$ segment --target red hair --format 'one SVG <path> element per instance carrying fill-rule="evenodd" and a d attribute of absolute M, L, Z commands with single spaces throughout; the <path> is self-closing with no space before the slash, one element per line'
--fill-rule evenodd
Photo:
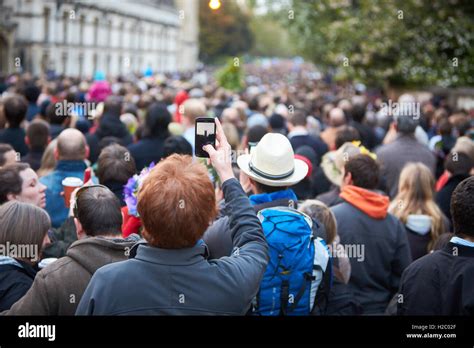
<path fill-rule="evenodd" d="M 188 248 L 194 246 L 217 215 L 217 208 L 213 184 L 205 167 L 201 164 L 192 162 L 192 157 L 175 154 L 164 160 L 154 167 L 144 182 L 139 192 L 137 208 L 144 226 L 143 237 L 153 246 L 165 249 L 175 249 Z"/>

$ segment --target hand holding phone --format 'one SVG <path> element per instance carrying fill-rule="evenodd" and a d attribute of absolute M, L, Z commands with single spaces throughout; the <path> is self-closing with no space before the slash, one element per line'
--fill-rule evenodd
<path fill-rule="evenodd" d="M 215 121 L 216 131 L 216 145 L 214 146 L 210 144 L 204 146 L 204 151 L 208 153 L 212 165 L 218 174 L 220 178 L 221 183 L 223 183 L 227 180 L 234 177 L 232 166 L 231 155 L 231 147 L 228 142 L 225 135 L 222 127 L 218 119 L 216 117 Z"/>
<path fill-rule="evenodd" d="M 195 121 L 195 156 L 203 158 L 209 158 L 209 154 L 203 150 L 203 146 L 208 145 L 212 145 L 215 149 L 216 145 L 216 123 L 214 118 L 209 118 L 197 118 Z"/>

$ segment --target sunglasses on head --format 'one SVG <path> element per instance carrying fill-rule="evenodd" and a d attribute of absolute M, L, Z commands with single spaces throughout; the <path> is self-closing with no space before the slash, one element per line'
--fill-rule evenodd
<path fill-rule="evenodd" d="M 76 219 L 78 216 L 78 200 L 81 194 L 91 188 L 103 188 L 108 189 L 106 186 L 98 184 L 94 184 L 94 185 L 83 186 L 76 192 L 73 209 L 73 215 Z"/>

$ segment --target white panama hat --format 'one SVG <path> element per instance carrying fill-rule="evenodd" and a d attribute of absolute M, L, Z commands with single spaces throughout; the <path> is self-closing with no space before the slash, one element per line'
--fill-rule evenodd
<path fill-rule="evenodd" d="M 251 178 L 256 181 L 267 186 L 280 187 L 292 186 L 305 178 L 309 169 L 307 164 L 304 161 L 294 158 L 294 153 L 291 144 L 287 138 L 281 134 L 273 133 L 267 133 L 261 140 L 256 147 L 252 149 L 251 154 L 242 155 L 238 157 L 237 163 L 241 170 Z"/>

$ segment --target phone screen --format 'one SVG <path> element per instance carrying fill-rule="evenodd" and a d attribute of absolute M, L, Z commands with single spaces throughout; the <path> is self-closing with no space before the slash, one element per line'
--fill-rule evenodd
<path fill-rule="evenodd" d="M 203 146 L 209 144 L 213 145 L 215 148 L 216 142 L 216 127 L 215 123 L 214 118 L 197 118 L 195 121 L 195 156 L 203 158 L 209 158 L 208 153 L 202 149 Z"/>

